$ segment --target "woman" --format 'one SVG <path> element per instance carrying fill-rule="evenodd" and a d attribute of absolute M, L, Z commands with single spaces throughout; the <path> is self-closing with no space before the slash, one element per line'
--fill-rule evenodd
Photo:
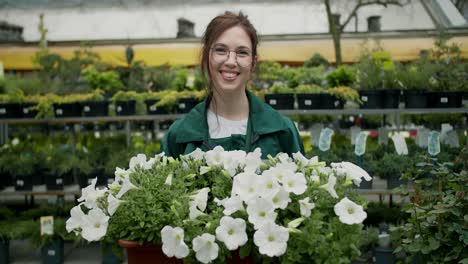
<path fill-rule="evenodd" d="M 204 102 L 197 105 L 185 116 L 173 124 L 163 139 L 162 148 L 166 155 L 176 158 L 180 155 L 189 154 L 197 148 L 207 151 L 219 145 L 226 150 L 243 150 L 249 153 L 259 147 L 262 152 L 262 158 L 266 158 L 268 154 L 275 155 L 280 152 L 291 154 L 299 151 L 303 153 L 303 147 L 297 129 L 291 120 L 281 115 L 268 105 L 262 102 L 246 89 L 246 85 L 254 73 L 257 62 L 257 50 L 258 38 L 255 29 L 247 18 L 242 13 L 236 14 L 226 11 L 224 14 L 216 17 L 209 23 L 202 39 L 203 45 L 201 62 L 202 70 L 208 81 L 208 95 Z"/>

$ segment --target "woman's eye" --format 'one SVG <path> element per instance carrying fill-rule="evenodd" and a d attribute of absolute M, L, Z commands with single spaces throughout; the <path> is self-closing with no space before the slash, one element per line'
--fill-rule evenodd
<path fill-rule="evenodd" d="M 239 50 L 238 52 L 237 50 L 237 55 L 244 56 L 249 56 L 250 53 L 248 51 L 244 50 Z"/>
<path fill-rule="evenodd" d="M 216 50 L 214 51 L 221 54 L 225 54 L 227 52 L 225 48 L 219 47 L 217 47 L 213 50 Z"/>

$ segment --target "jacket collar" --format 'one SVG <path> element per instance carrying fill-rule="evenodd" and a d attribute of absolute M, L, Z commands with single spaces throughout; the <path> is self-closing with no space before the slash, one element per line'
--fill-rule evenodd
<path fill-rule="evenodd" d="M 279 131 L 286 131 L 288 128 L 286 123 L 280 114 L 269 106 L 259 100 L 259 99 L 248 90 L 246 91 L 249 101 L 250 110 L 249 117 L 249 122 L 251 122 L 253 138 L 254 140 L 258 134 L 258 136 L 265 134 L 273 133 Z M 176 139 L 176 143 L 185 143 L 197 141 L 205 141 L 209 139 L 209 133 L 207 121 L 207 109 L 208 103 L 206 98 L 205 100 L 196 106 L 183 118 L 180 129 L 181 133 L 178 133 Z"/>

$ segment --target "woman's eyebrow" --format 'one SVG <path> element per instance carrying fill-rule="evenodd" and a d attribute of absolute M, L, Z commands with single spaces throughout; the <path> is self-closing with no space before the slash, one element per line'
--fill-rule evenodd
<path fill-rule="evenodd" d="M 228 47 L 226 44 L 222 43 L 216 43 L 212 46 L 219 46 Z M 238 49 L 249 49 L 250 51 L 250 48 L 246 46 L 242 45 L 235 48 Z"/>

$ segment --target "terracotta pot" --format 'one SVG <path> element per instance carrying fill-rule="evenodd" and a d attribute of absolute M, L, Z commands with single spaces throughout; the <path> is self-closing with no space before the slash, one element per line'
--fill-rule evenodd
<path fill-rule="evenodd" d="M 163 252 L 160 245 L 157 245 L 148 243 L 140 245 L 140 244 L 134 241 L 122 240 L 117 241 L 121 247 L 127 249 L 128 263 L 131 264 L 158 263 L 163 264 L 182 264 L 183 261 L 174 257 L 172 258 L 167 257 Z"/>
<path fill-rule="evenodd" d="M 178 259 L 174 257 L 172 258 L 167 257 L 163 252 L 160 245 L 153 244 L 147 243 L 141 245 L 134 241 L 122 240 L 117 241 L 121 247 L 127 249 L 128 263 L 131 264 L 156 263 L 163 264 L 182 264 L 183 260 Z M 227 258 L 225 263 L 232 264 L 252 264 L 255 262 L 249 257 L 241 259 L 237 251 L 232 256 L 232 258 Z"/>

